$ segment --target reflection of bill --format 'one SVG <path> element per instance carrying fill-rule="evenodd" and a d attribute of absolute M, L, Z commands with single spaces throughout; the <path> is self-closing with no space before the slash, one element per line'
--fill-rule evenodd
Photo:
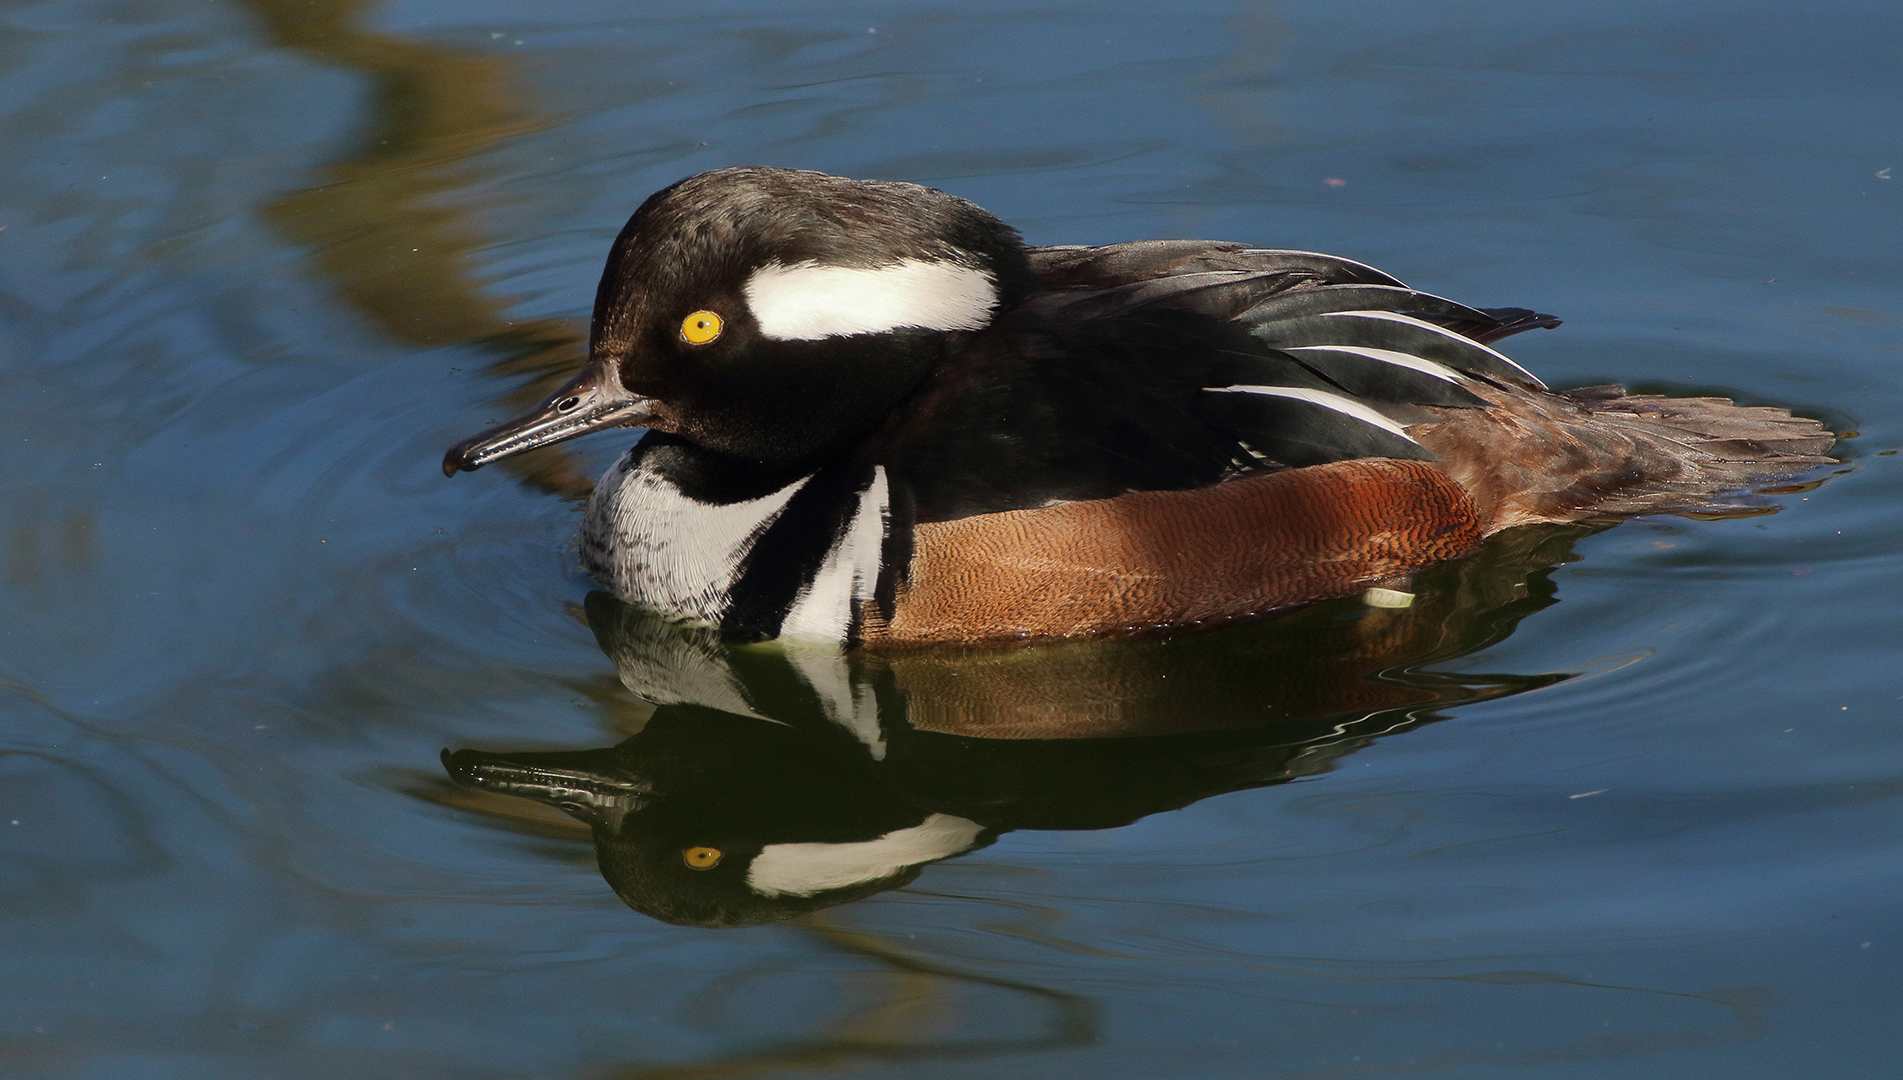
<path fill-rule="evenodd" d="M 386 335 L 417 348 L 475 345 L 496 356 L 491 373 L 526 381 L 498 405 L 510 412 L 544 398 L 575 364 L 583 344 L 573 329 L 556 320 L 507 319 L 507 299 L 488 293 L 469 267 L 484 243 L 460 190 L 481 177 L 469 159 L 539 125 L 511 87 L 509 59 L 476 51 L 423 43 L 362 29 L 367 0 L 246 0 L 279 45 L 367 79 L 369 113 L 352 153 L 321 168 L 316 182 L 264 208 L 264 216 L 289 240 L 307 249 L 311 262 L 343 300 Z M 576 472 L 566 452 L 538 454 L 514 472 L 543 489 L 569 496 L 586 495 L 593 480 Z"/>
<path fill-rule="evenodd" d="M 589 622 L 629 688 L 659 706 L 642 731 L 611 749 L 550 753 L 445 752 L 448 774 L 463 785 L 548 803 L 589 824 L 604 877 L 630 906 L 665 921 L 699 925 L 744 925 L 785 918 L 907 884 L 928 863 L 968 852 L 1013 829 L 1103 829 L 1219 794 L 1318 774 L 1374 739 L 1439 719 L 1439 709 L 1549 685 L 1566 675 L 1457 675 L 1424 670 L 1503 640 L 1523 617 L 1553 602 L 1547 569 L 1567 559 L 1580 528 L 1511 531 L 1494 538 L 1480 555 L 1435 569 L 1409 585 L 1414 602 L 1403 608 L 1339 600 L 1255 625 L 1155 641 L 1083 642 L 1013 649 L 838 653 L 783 644 L 730 645 L 709 630 L 675 624 L 596 593 L 588 601 Z"/>

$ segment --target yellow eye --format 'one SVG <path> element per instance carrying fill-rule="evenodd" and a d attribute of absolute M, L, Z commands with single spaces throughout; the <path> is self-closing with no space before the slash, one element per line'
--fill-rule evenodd
<path fill-rule="evenodd" d="M 683 849 L 682 854 L 683 860 L 688 868 L 696 870 L 708 870 L 717 866 L 722 858 L 722 853 L 719 849 L 701 846 Z"/>
<path fill-rule="evenodd" d="M 681 336 L 689 343 L 698 345 L 708 343 L 716 339 L 721 334 L 723 326 L 721 318 L 714 312 L 702 310 L 691 314 L 684 319 L 681 325 Z"/>

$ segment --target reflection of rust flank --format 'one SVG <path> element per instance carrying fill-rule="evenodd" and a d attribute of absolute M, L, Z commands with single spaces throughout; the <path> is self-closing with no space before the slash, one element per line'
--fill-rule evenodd
<path fill-rule="evenodd" d="M 1089 998 L 1013 980 L 962 971 L 905 953 L 881 936 L 832 925 L 817 913 L 796 920 L 796 924 L 832 948 L 878 962 L 897 978 L 895 991 L 869 1008 L 846 1019 L 831 1037 L 757 1054 L 741 1054 L 704 1061 L 611 1070 L 616 1080 L 695 1080 L 699 1078 L 782 1074 L 788 1070 L 828 1070 L 855 1059 L 890 1061 L 947 1061 L 1054 1050 L 1094 1044 L 1097 1040 L 1097 1006 Z M 943 992 L 953 984 L 985 986 L 1046 1001 L 1055 1014 L 1046 1035 L 1023 1038 L 902 1041 L 902 1030 L 941 1025 L 953 1019 L 951 1002 Z"/>
<path fill-rule="evenodd" d="M 545 397 L 576 365 L 581 343 L 570 327 L 554 319 L 508 321 L 503 302 L 487 294 L 467 266 L 482 239 L 446 197 L 473 177 L 463 160 L 538 126 L 515 98 L 506 60 L 373 34 L 357 26 L 368 4 L 361 0 L 246 0 L 277 44 L 333 66 L 363 74 L 373 85 L 366 143 L 345 159 L 322 167 L 322 182 L 269 205 L 263 213 L 286 237 L 309 248 L 318 269 L 350 304 L 397 340 L 424 348 L 473 343 L 498 356 L 489 372 L 526 381 L 498 403 L 499 415 L 517 411 Z M 569 497 L 585 496 L 592 485 L 565 450 L 550 448 L 504 462 L 504 467 L 543 490 Z"/>

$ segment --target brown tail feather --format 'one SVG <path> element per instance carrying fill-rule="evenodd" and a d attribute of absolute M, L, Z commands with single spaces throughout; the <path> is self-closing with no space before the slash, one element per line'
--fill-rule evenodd
<path fill-rule="evenodd" d="M 1630 395 L 1615 385 L 1545 396 L 1509 387 L 1479 388 L 1494 409 L 1434 409 L 1441 421 L 1409 431 L 1442 458 L 1442 467 L 1472 493 L 1490 532 L 1528 523 L 1597 521 L 1650 513 L 1717 515 L 1765 512 L 1765 504 L 1751 495 L 1750 488 L 1791 480 L 1835 460 L 1825 455 L 1837 438 L 1817 422 L 1778 408 L 1739 406 L 1725 398 Z"/>

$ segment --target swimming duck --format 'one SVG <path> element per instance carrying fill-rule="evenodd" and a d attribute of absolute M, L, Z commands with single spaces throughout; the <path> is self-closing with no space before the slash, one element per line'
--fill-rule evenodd
<path fill-rule="evenodd" d="M 598 483 L 585 514 L 580 549 L 584 568 L 621 598 L 744 640 L 813 639 L 839 645 L 1100 635 L 1218 624 L 1401 580 L 1429 564 L 1474 552 L 1486 536 L 1527 523 L 1610 522 L 1634 514 L 1725 510 L 1729 493 L 1813 469 L 1835 440 L 1818 422 L 1727 400 L 1628 394 L 1616 386 L 1557 392 L 1491 346 L 1506 336 L 1559 321 L 1522 308 L 1480 309 L 1412 289 L 1385 273 L 1342 257 L 1207 241 L 1142 241 L 1098 247 L 1028 247 L 1014 230 L 972 203 L 927 187 L 749 166 L 701 173 L 650 196 L 615 239 L 596 295 L 586 366 L 541 406 L 452 447 L 442 463 L 447 475 L 607 426 L 648 429 Z"/>

